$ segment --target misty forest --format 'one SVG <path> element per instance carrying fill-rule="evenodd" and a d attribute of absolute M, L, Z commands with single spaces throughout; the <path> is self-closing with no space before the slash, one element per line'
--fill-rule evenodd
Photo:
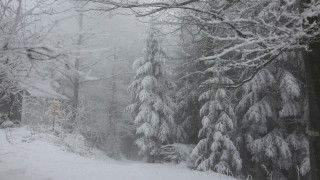
<path fill-rule="evenodd" d="M 236 180 L 320 180 L 320 121 L 320 2 L 316 0 L 0 0 L 0 180 L 106 180 Z"/>

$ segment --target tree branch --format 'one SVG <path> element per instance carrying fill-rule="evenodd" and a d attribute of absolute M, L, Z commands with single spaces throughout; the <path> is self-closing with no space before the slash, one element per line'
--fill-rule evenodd
<path fill-rule="evenodd" d="M 80 84 L 84 83 L 97 81 L 111 79 L 111 78 L 123 75 L 130 74 L 134 74 L 136 73 L 125 72 L 121 72 L 123 73 L 119 73 L 111 76 L 96 78 L 98 79 L 86 80 L 79 82 Z"/>
<path fill-rule="evenodd" d="M 233 84 L 228 84 L 212 83 L 203 83 L 199 85 L 202 86 L 208 86 L 219 85 L 221 88 L 221 86 L 225 88 L 236 88 L 240 87 L 246 83 L 251 81 L 259 72 L 273 62 L 278 57 L 284 52 L 284 49 L 282 49 L 278 54 L 274 56 L 270 59 L 255 69 L 252 75 L 248 78 L 237 83 Z"/>

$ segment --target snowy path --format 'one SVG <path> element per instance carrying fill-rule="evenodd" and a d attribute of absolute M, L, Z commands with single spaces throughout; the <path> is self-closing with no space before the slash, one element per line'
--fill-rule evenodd
<path fill-rule="evenodd" d="M 54 144 L 41 139 L 34 138 L 26 141 L 25 137 L 29 135 L 30 137 L 30 132 L 24 128 L 16 128 L 12 129 L 10 137 L 12 144 L 11 144 L 6 140 L 5 131 L 6 130 L 0 129 L 0 180 L 172 180 L 232 180 L 232 178 L 211 172 L 201 172 L 189 170 L 185 167 L 172 164 L 149 164 L 141 162 L 125 161 L 117 161 L 105 158 L 101 159 L 87 157 L 83 157 L 77 154 L 63 151 L 62 148 Z"/>

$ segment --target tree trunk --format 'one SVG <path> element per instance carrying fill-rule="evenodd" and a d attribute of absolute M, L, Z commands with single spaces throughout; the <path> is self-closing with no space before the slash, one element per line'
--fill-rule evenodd
<path fill-rule="evenodd" d="M 116 86 L 115 81 L 115 77 L 112 77 L 112 90 L 111 101 L 108 111 L 109 116 L 109 120 L 111 128 L 112 131 L 116 130 L 114 129 L 115 125 L 115 113 L 116 109 L 115 100 Z M 115 74 L 115 66 L 113 61 L 112 74 L 112 76 Z"/>
<path fill-rule="evenodd" d="M 109 118 L 108 116 L 109 124 L 108 141 L 110 147 L 109 150 L 110 151 L 109 154 L 110 157 L 116 159 L 120 159 L 120 147 L 119 143 L 120 143 L 119 135 L 117 129 L 117 115 L 117 111 L 116 94 L 116 83 L 114 75 L 115 75 L 115 69 L 116 55 L 114 55 L 114 59 L 112 63 L 112 88 L 111 102 L 108 110 Z"/>
<path fill-rule="evenodd" d="M 79 97 L 79 76 L 77 72 L 76 75 L 76 76 L 74 80 L 74 85 L 73 90 L 74 90 L 73 94 L 73 98 L 72 105 L 73 106 L 72 111 L 73 109 L 72 115 L 72 119 L 71 123 L 73 127 L 75 125 L 78 112 L 76 111 L 78 111 Z M 76 63 L 80 61 L 77 59 L 75 64 L 79 64 L 80 63 Z"/>
<path fill-rule="evenodd" d="M 312 51 L 307 53 L 305 59 L 305 63 L 307 82 L 307 91 L 309 99 L 309 138 L 310 157 L 311 173 L 312 180 L 316 180 L 320 179 L 320 155 L 319 157 L 320 149 L 320 139 L 319 135 L 320 127 L 320 43 L 319 42 L 310 44 L 310 48 Z"/>
<path fill-rule="evenodd" d="M 77 71 L 74 79 L 74 86 L 73 91 L 74 89 L 73 98 L 73 107 L 72 118 L 71 123 L 73 127 L 75 126 L 76 122 L 77 115 L 78 113 L 79 95 L 80 82 L 79 81 L 79 73 L 78 73 L 80 65 L 80 61 L 81 57 L 80 58 L 80 53 L 78 53 L 78 56 L 75 61 L 75 71 Z M 82 11 L 79 15 L 79 31 L 80 31 L 77 44 L 79 50 L 80 52 L 81 46 L 83 43 L 83 14 Z"/>

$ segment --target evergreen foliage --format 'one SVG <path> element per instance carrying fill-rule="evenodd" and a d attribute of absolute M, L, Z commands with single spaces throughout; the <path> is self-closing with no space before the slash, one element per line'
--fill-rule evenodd
<path fill-rule="evenodd" d="M 235 174 L 241 170 L 242 166 L 242 162 L 238 150 L 233 141 L 235 139 L 234 135 L 236 124 L 234 111 L 229 98 L 230 92 L 225 89 L 221 88 L 220 89 L 218 84 L 215 89 L 210 88 L 199 97 L 199 101 L 204 102 L 199 114 L 203 117 L 202 122 L 202 127 L 199 132 L 199 138 L 202 138 L 192 152 L 192 162 L 195 169 L 203 171 L 210 170 L 210 169 L 219 173 L 230 175 Z M 225 76 L 223 72 L 217 70 L 212 72 L 213 77 L 205 81 L 205 83 L 222 84 L 233 83 L 232 80 Z M 212 70 L 216 68 L 211 68 Z"/>
<path fill-rule="evenodd" d="M 236 110 L 240 127 L 243 137 L 243 142 L 242 157 L 245 162 L 248 173 L 259 179 L 272 177 L 278 179 L 286 179 L 285 177 L 297 178 L 305 176 L 309 170 L 308 163 L 309 159 L 308 148 L 308 144 L 306 140 L 305 123 L 295 119 L 301 119 L 303 112 L 301 105 L 301 99 L 304 99 L 298 81 L 293 74 L 282 67 L 277 67 L 264 68 L 260 73 L 257 74 L 253 80 L 245 84 L 242 88 L 242 97 L 237 106 Z M 303 145 L 305 152 L 300 151 Z M 304 144 L 298 147 L 296 144 Z M 287 174 L 296 174 L 290 176 Z"/>
<path fill-rule="evenodd" d="M 174 123 L 174 112 L 175 104 L 170 96 L 168 96 L 167 89 L 171 86 L 167 79 L 167 75 L 165 65 L 165 54 L 161 46 L 161 40 L 159 37 L 159 32 L 155 27 L 151 27 L 148 33 L 148 36 L 146 40 L 146 48 L 144 51 L 144 56 L 138 59 L 134 62 L 133 67 L 136 72 L 135 80 L 131 84 L 128 89 L 131 95 L 133 102 L 127 109 L 134 117 L 134 121 L 137 127 L 136 131 L 139 137 L 136 141 L 136 143 L 140 149 L 140 153 L 153 156 L 158 154 L 158 151 L 160 146 L 169 142 L 171 137 L 171 128 Z"/>

